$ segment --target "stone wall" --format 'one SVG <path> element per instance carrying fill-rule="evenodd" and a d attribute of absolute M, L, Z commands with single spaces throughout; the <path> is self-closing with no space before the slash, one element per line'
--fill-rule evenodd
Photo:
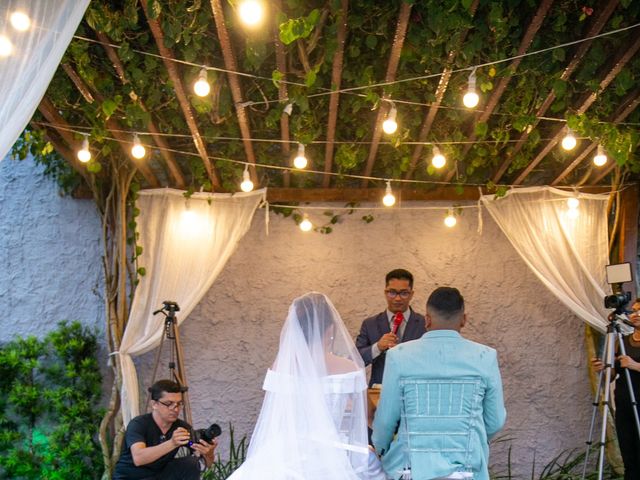
<path fill-rule="evenodd" d="M 375 212 L 375 222 L 365 225 L 359 212 L 347 217 L 330 235 L 303 234 L 290 219 L 271 214 L 270 233 L 266 236 L 263 209 L 257 212 L 251 228 L 210 291 L 183 325 L 181 332 L 196 427 L 204 427 L 215 421 L 223 426 L 222 453 L 226 452 L 229 422 L 234 426 L 237 436 L 250 435 L 262 401 L 261 385 L 266 370 L 275 357 L 280 330 L 292 298 L 313 289 L 330 296 L 355 338 L 362 319 L 385 308 L 384 275 L 390 268 L 405 267 L 416 276 L 414 307 L 422 313 L 427 296 L 437 285 L 455 285 L 465 294 L 469 321 L 462 334 L 498 349 L 504 384 L 508 418 L 502 438 L 512 439 L 492 446 L 492 462 L 497 469 L 504 469 L 510 445 L 516 473 L 529 477 L 534 456 L 539 469 L 563 450 L 584 448 L 592 402 L 585 368 L 584 325 L 550 294 L 526 267 L 486 212 L 482 234 L 477 234 L 477 210 L 468 208 L 454 229 L 443 227 L 443 210 L 396 210 Z M 99 223 L 92 202 L 59 197 L 54 182 L 41 176 L 40 168 L 30 161 L 18 162 L 6 160 L 0 164 L 0 259 L 4 268 L 0 273 L 0 298 L 5 309 L 0 325 L 0 342 L 19 334 L 42 334 L 63 319 L 77 319 L 103 330 Z M 150 381 L 155 352 L 138 359 L 142 385 Z M 166 376 L 167 364 L 163 358 L 159 376 Z"/>

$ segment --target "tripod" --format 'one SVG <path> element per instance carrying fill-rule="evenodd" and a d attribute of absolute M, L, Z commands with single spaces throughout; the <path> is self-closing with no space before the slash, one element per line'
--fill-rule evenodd
<path fill-rule="evenodd" d="M 161 312 L 165 317 L 165 322 L 163 334 L 156 356 L 152 379 L 152 385 L 156 380 L 156 375 L 165 340 L 169 341 L 169 378 L 173 380 L 180 385 L 184 404 L 184 408 L 183 412 L 185 421 L 190 424 L 192 423 L 191 412 L 188 393 L 188 387 L 186 381 L 186 373 L 184 363 L 184 357 L 182 347 L 180 343 L 179 331 L 175 314 L 180 308 L 176 302 L 168 301 L 163 301 L 163 307 L 152 313 L 155 315 Z M 146 404 L 148 408 L 150 398 L 150 394 L 148 394 Z"/>
<path fill-rule="evenodd" d="M 608 414 L 611 407 L 611 394 L 610 383 L 612 379 L 612 373 L 615 374 L 614 366 L 616 347 L 616 340 L 621 355 L 626 355 L 625 347 L 619 323 L 623 321 L 622 311 L 617 310 L 610 315 L 605 339 L 604 362 L 604 368 L 600 371 L 596 396 L 594 402 L 590 430 L 581 480 L 584 480 L 591 446 L 593 442 L 593 436 L 598 406 L 602 405 L 602 418 L 601 433 L 599 445 L 598 480 L 602 480 L 603 475 L 607 421 Z M 636 431 L 640 439 L 640 420 L 638 414 L 637 405 L 629 371 L 625 367 L 624 372 L 635 419 Z M 604 400 L 600 402 L 604 382 Z"/>

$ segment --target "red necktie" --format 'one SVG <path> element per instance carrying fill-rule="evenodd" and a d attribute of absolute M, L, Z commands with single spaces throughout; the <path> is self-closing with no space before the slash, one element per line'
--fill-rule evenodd
<path fill-rule="evenodd" d="M 395 334 L 397 334 L 399 327 L 403 321 L 404 317 L 402 312 L 397 312 L 394 317 L 392 332 Z"/>

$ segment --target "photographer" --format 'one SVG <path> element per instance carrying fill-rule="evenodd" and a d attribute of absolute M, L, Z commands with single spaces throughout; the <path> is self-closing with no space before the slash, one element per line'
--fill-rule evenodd
<path fill-rule="evenodd" d="M 625 471 L 624 480 L 640 480 L 640 439 L 636 430 L 634 413 L 630 395 L 624 372 L 624 368 L 629 371 L 632 387 L 636 401 L 640 400 L 640 297 L 634 301 L 632 308 L 633 312 L 627 317 L 634 328 L 633 333 L 623 338 L 626 355 L 617 355 L 615 365 L 617 376 L 615 387 L 615 402 L 616 408 L 615 421 L 617 436 Z M 592 363 L 596 371 L 602 370 L 604 365 L 601 359 L 593 358 Z"/>
<path fill-rule="evenodd" d="M 198 480 L 201 472 L 212 464 L 217 443 L 214 438 L 211 444 L 202 439 L 190 445 L 192 427 L 178 417 L 183 404 L 181 386 L 170 380 L 158 380 L 150 389 L 152 404 L 152 413 L 143 414 L 131 420 L 127 427 L 121 455 L 115 469 L 113 480 Z"/>

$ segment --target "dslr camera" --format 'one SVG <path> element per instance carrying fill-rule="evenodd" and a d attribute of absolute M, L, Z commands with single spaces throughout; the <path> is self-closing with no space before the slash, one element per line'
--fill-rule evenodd
<path fill-rule="evenodd" d="M 214 423 L 205 429 L 192 429 L 191 434 L 191 438 L 188 445 L 191 447 L 194 443 L 198 443 L 201 439 L 207 441 L 205 442 L 211 443 L 216 437 L 220 435 L 222 431 L 219 425 Z"/>

